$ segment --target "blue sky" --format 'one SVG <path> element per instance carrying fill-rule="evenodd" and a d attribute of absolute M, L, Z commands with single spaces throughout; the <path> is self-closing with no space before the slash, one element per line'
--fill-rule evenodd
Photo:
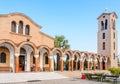
<path fill-rule="evenodd" d="M 109 8 L 110 13 L 111 12 L 115 11 L 117 13 L 118 17 L 117 24 L 117 29 L 119 33 L 120 31 L 120 21 L 119 17 L 120 15 L 120 11 L 119 6 L 120 0 L 1 0 L 0 3 L 0 14 L 3 14 L 15 12 L 20 12 L 25 14 L 31 18 L 35 22 L 43 27 L 40 31 L 41 31 L 53 37 L 55 37 L 55 35 L 64 35 L 66 39 L 68 39 L 70 45 L 72 50 L 76 50 L 92 52 L 97 52 L 97 36 L 98 26 L 97 17 L 105 11 L 105 8 Z M 119 39 L 120 37 L 120 32 L 119 34 Z M 118 50 L 119 51 L 120 53 L 120 50 Z"/>

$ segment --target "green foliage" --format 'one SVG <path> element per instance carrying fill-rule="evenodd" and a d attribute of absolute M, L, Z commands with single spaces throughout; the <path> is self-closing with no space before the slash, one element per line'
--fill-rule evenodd
<path fill-rule="evenodd" d="M 70 47 L 69 43 L 68 45 L 68 39 L 67 41 L 63 35 L 60 36 L 55 36 L 54 46 L 58 48 L 65 49 L 69 49 Z"/>
<path fill-rule="evenodd" d="M 119 76 L 120 74 L 120 68 L 117 68 L 113 67 L 108 69 L 111 73 L 111 74 Z"/>

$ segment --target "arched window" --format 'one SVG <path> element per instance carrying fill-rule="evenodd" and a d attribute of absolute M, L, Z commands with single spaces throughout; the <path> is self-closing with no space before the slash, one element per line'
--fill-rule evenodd
<path fill-rule="evenodd" d="M 106 18 L 105 23 L 105 31 L 107 28 L 108 22 Z"/>
<path fill-rule="evenodd" d="M 20 20 L 18 28 L 18 32 L 19 34 L 23 34 L 23 22 L 21 21 Z"/>
<path fill-rule="evenodd" d="M 6 63 L 6 53 L 2 52 L 0 55 L 0 63 Z"/>
<path fill-rule="evenodd" d="M 103 42 L 103 50 L 105 50 L 105 42 Z"/>
<path fill-rule="evenodd" d="M 48 56 L 46 54 L 45 59 L 45 64 L 48 64 Z"/>
<path fill-rule="evenodd" d="M 101 23 L 101 29 L 104 30 L 104 24 L 102 20 Z"/>
<path fill-rule="evenodd" d="M 25 30 L 25 35 L 29 35 L 30 27 L 29 25 L 26 25 Z"/>
<path fill-rule="evenodd" d="M 11 32 L 16 32 L 16 23 L 17 22 L 13 21 L 11 23 Z"/>

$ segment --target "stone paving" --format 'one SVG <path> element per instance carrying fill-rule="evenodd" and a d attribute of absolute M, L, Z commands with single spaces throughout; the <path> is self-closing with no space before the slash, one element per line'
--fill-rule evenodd
<path fill-rule="evenodd" d="M 108 83 L 104 82 L 105 83 L 101 82 L 98 82 L 86 80 L 84 79 L 85 80 L 78 78 L 63 78 L 65 79 L 61 79 L 47 80 L 41 80 L 43 81 L 38 80 L 37 82 L 37 79 L 35 83 L 35 80 L 33 83 L 32 81 L 26 82 L 12 83 L 3 83 L 6 84 L 110 84 L 112 83 Z"/>
<path fill-rule="evenodd" d="M 47 80 L 58 79 L 69 78 L 67 77 L 62 75 L 54 72 L 41 72 L 37 73 L 33 72 L 35 73 L 0 73 L 0 83 L 4 83 L 2 84 L 9 83 L 20 82 L 24 82 L 30 80 Z"/>
<path fill-rule="evenodd" d="M 82 73 L 84 72 L 75 71 L 73 72 L 69 71 L 66 71 L 62 72 L 45 72 L 33 73 L 35 72 L 31 73 L 32 72 L 28 73 L 30 72 L 16 73 L 0 73 L 0 84 L 111 84 L 109 83 L 104 83 L 92 81 L 86 80 L 82 80 L 81 77 L 81 73 Z M 97 72 L 99 72 L 98 70 Z"/>

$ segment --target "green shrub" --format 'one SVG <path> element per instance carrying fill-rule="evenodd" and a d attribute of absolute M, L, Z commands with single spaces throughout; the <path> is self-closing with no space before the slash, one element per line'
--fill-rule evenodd
<path fill-rule="evenodd" d="M 111 74 L 119 76 L 120 74 L 120 68 L 117 68 L 113 67 L 108 69 L 111 73 Z"/>

